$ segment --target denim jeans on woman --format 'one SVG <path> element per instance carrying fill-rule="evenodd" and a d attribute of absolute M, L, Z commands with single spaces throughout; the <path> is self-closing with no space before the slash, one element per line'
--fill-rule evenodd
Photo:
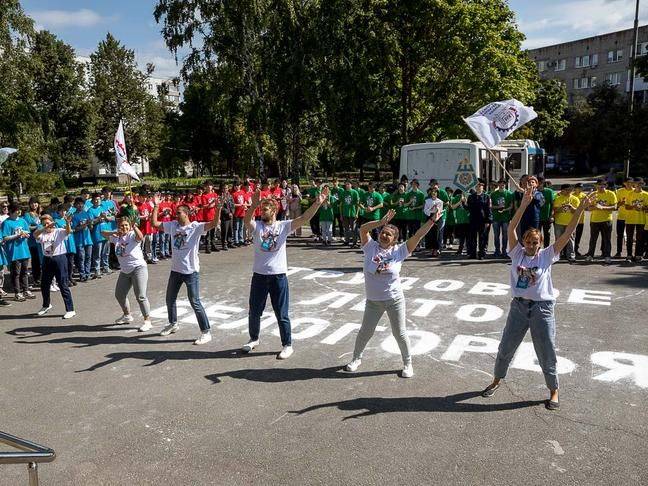
<path fill-rule="evenodd" d="M 249 302 L 249 334 L 251 340 L 259 340 L 261 317 L 266 305 L 268 294 L 270 295 L 271 302 L 279 328 L 282 346 L 291 345 L 291 325 L 288 313 L 289 305 L 289 288 L 286 274 L 265 275 L 257 273 L 253 273 L 250 291 Z"/>
<path fill-rule="evenodd" d="M 555 320 L 554 311 L 555 301 L 535 301 L 519 298 L 514 298 L 511 303 L 510 310 L 499 347 L 494 369 L 494 377 L 500 379 L 505 378 L 511 361 L 515 353 L 529 329 L 531 330 L 531 336 L 534 348 L 548 388 L 552 390 L 558 389 L 559 383 L 556 367 L 557 360 L 555 348 Z"/>
<path fill-rule="evenodd" d="M 183 274 L 175 271 L 171 271 L 169 276 L 166 293 L 166 301 L 169 323 L 173 324 L 177 324 L 177 308 L 176 303 L 178 294 L 183 283 L 187 286 L 187 296 L 190 304 L 196 316 L 201 331 L 205 332 L 210 330 L 210 325 L 199 295 L 199 273 Z"/>

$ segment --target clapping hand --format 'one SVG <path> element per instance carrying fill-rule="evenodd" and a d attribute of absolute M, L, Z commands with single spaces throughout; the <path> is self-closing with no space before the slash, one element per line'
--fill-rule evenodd
<path fill-rule="evenodd" d="M 395 210 L 391 209 L 387 211 L 387 212 L 380 221 L 381 226 L 387 225 L 393 218 L 396 214 Z"/>
<path fill-rule="evenodd" d="M 323 204 L 326 200 L 327 202 L 330 192 L 329 187 L 325 186 L 323 190 L 321 192 L 317 197 L 316 201 L 320 204 Z"/>
<path fill-rule="evenodd" d="M 596 193 L 592 192 L 582 199 L 579 206 L 579 209 L 585 209 L 592 206 L 594 202 L 596 197 Z"/>
<path fill-rule="evenodd" d="M 153 197 L 153 202 L 156 206 L 160 204 L 162 200 L 161 196 L 159 194 L 155 194 Z"/>

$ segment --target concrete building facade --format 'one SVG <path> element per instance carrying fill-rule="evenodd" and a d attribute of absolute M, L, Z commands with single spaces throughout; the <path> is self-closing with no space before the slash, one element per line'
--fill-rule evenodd
<path fill-rule="evenodd" d="M 591 93 L 593 88 L 606 82 L 628 93 L 630 88 L 630 63 L 634 29 L 620 31 L 544 47 L 529 50 L 528 55 L 535 62 L 541 77 L 545 79 L 558 79 L 565 85 L 570 105 L 579 97 L 585 97 Z M 640 26 L 637 49 L 637 56 L 648 56 L 648 25 Z M 635 96 L 638 101 L 648 103 L 648 83 L 640 77 L 635 77 Z"/>

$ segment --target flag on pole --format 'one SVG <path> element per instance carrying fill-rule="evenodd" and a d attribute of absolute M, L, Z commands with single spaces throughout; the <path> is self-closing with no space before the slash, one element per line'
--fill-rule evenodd
<path fill-rule="evenodd" d="M 514 98 L 506 101 L 494 102 L 483 107 L 470 117 L 463 119 L 466 123 L 481 142 L 490 149 L 494 147 L 516 130 L 528 122 L 536 118 L 537 114 L 532 107 L 527 107 Z"/>
<path fill-rule="evenodd" d="M 140 179 L 132 165 L 128 161 L 122 121 L 121 120 L 114 138 L 114 147 L 116 159 L 117 170 L 117 174 L 126 174 L 139 181 Z"/>

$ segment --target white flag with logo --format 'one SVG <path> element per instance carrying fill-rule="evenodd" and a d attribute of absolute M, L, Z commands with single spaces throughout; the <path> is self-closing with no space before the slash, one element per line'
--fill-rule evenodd
<path fill-rule="evenodd" d="M 126 174 L 139 181 L 140 179 L 132 165 L 128 162 L 122 121 L 121 120 L 114 138 L 114 147 L 116 159 L 117 170 L 117 174 Z"/>
<path fill-rule="evenodd" d="M 506 101 L 494 102 L 483 107 L 474 114 L 464 120 L 478 138 L 486 147 L 490 148 L 494 147 L 516 130 L 528 122 L 536 118 L 537 114 L 532 107 L 527 107 L 514 98 Z"/>

